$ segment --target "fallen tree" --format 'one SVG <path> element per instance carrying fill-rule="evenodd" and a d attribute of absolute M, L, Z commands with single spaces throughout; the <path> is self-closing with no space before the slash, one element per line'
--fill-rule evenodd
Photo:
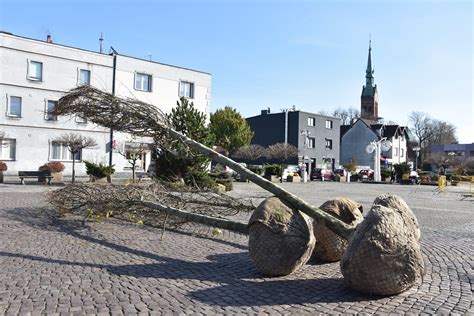
<path fill-rule="evenodd" d="M 53 115 L 69 115 L 80 113 L 90 121 L 96 124 L 113 129 L 117 131 L 126 132 L 136 136 L 151 137 L 157 143 L 167 146 L 172 146 L 174 142 L 179 142 L 184 144 L 189 148 L 209 156 L 214 160 L 230 167 L 241 175 L 268 191 L 287 203 L 289 206 L 306 214 L 322 225 L 328 228 L 336 234 L 347 240 L 353 231 L 353 227 L 313 206 L 275 184 L 254 173 L 227 157 L 207 147 L 172 129 L 165 115 L 157 107 L 139 100 L 127 98 L 120 98 L 90 86 L 82 86 L 72 90 L 60 99 L 54 111 Z"/>
<path fill-rule="evenodd" d="M 366 219 L 355 229 L 358 221 L 351 221 L 349 225 L 334 215 L 341 214 L 341 210 L 335 210 L 331 214 L 309 204 L 286 190 L 254 173 L 230 159 L 170 128 L 165 115 L 154 106 L 138 100 L 119 98 L 110 94 L 88 86 L 83 86 L 74 89 L 60 99 L 53 115 L 67 115 L 80 113 L 93 123 L 138 136 L 152 137 L 156 144 L 172 147 L 177 142 L 193 151 L 209 156 L 214 160 L 230 167 L 249 180 L 275 195 L 281 202 L 265 200 L 254 213 L 249 224 L 249 251 L 258 270 L 267 275 L 281 275 L 290 273 L 307 262 L 314 247 L 314 235 L 309 223 L 299 212 L 305 213 L 319 225 L 328 229 L 348 242 L 347 247 L 342 258 L 341 269 L 347 284 L 357 290 L 373 294 L 390 295 L 399 293 L 411 287 L 423 274 L 424 267 L 419 237 L 419 228 L 414 215 L 411 210 L 401 198 L 393 196 L 380 196 L 375 202 Z M 138 201 L 132 198 L 132 205 L 157 211 L 161 214 L 172 214 L 176 217 L 226 229 L 246 232 L 245 224 L 207 215 L 194 216 L 192 211 L 177 208 L 154 201 L 145 196 Z M 300 237 L 295 242 L 293 237 L 296 231 Z M 368 267 L 379 267 L 375 274 Z M 267 255 L 261 253 L 260 249 L 265 249 Z"/>

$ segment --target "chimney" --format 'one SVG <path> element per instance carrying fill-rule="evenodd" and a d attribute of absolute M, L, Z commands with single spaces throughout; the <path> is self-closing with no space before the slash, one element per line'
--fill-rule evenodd
<path fill-rule="evenodd" d="M 265 115 L 270 114 L 270 108 L 263 110 L 261 110 L 261 115 Z"/>
<path fill-rule="evenodd" d="M 48 42 L 46 43 L 53 43 L 53 42 L 52 38 L 50 34 L 48 34 L 47 37 L 46 41 Z"/>

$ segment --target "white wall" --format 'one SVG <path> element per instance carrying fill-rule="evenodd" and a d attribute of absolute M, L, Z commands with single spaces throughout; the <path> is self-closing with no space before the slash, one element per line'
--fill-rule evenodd
<path fill-rule="evenodd" d="M 113 64 L 112 56 L 20 37 L 0 32 L 0 131 L 5 132 L 5 138 L 16 138 L 16 161 L 6 161 L 8 168 L 7 174 L 16 174 L 20 170 L 37 170 L 39 166 L 50 160 L 51 141 L 67 132 L 73 132 L 94 138 L 99 145 L 93 149 L 84 149 L 82 158 L 98 163 L 108 163 L 107 145 L 109 141 L 109 130 L 90 123 L 76 123 L 75 116 L 59 117 L 57 121 L 45 121 L 46 100 L 57 101 L 64 93 L 78 85 L 79 69 L 86 69 L 91 71 L 91 85 L 108 92 L 112 92 Z M 120 96 L 133 97 L 158 106 L 165 112 L 169 112 L 179 98 L 179 80 L 194 82 L 194 96 L 191 100 L 199 110 L 209 115 L 210 108 L 211 74 L 117 55 L 116 94 Z M 153 75 L 153 88 L 151 93 L 134 90 L 134 75 L 136 71 Z M 22 112 L 20 118 L 11 118 L 6 115 L 10 95 L 22 97 Z M 28 62 L 31 60 L 43 63 L 43 78 L 41 82 L 28 79 Z M 113 162 L 117 172 L 126 170 L 129 165 L 121 154 L 113 153 Z M 130 141 L 131 136 L 121 133 L 115 133 L 113 138 L 119 142 Z M 78 175 L 85 175 L 84 163 L 79 163 L 76 169 Z M 66 167 L 65 174 L 71 174 L 71 162 L 63 162 Z M 147 155 L 147 165 L 151 156 Z"/>
<path fill-rule="evenodd" d="M 185 81 L 190 82 L 194 84 L 194 97 L 190 100 L 198 110 L 209 116 L 210 111 L 211 79 L 211 75 L 207 73 L 175 67 L 126 56 L 118 55 L 117 60 L 116 89 L 116 95 L 121 96 L 135 98 L 148 103 L 155 105 L 165 113 L 170 112 L 172 108 L 176 106 L 176 103 L 179 99 L 179 81 Z M 134 89 L 134 80 L 136 72 L 147 74 L 152 76 L 152 87 L 151 92 L 140 91 Z"/>
<path fill-rule="evenodd" d="M 344 134 L 341 141 L 341 157 L 340 161 L 341 165 L 348 163 L 354 160 L 357 165 L 362 166 L 369 166 L 374 170 L 374 154 L 368 154 L 366 151 L 366 146 L 374 140 L 378 139 L 377 135 L 366 125 L 360 120 L 353 125 L 353 127 Z"/>

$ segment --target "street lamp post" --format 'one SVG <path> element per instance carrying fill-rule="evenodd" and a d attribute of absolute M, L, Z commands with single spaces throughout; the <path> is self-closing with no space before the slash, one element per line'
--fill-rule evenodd
<path fill-rule="evenodd" d="M 419 153 L 421 149 L 420 147 L 414 147 L 413 150 L 415 153 L 416 158 L 415 159 L 415 172 L 417 169 L 417 163 L 419 155 Z"/>
<path fill-rule="evenodd" d="M 366 152 L 370 154 L 375 152 L 374 171 L 374 181 L 379 182 L 381 181 L 381 169 L 380 160 L 381 152 L 388 151 L 392 146 L 391 142 L 386 139 L 387 138 L 383 138 L 379 140 L 375 140 L 368 144 L 366 148 Z"/>
<path fill-rule="evenodd" d="M 306 169 L 306 148 L 308 141 L 308 135 L 312 134 L 307 130 L 301 130 L 300 133 L 301 137 L 302 135 L 304 140 L 303 146 L 302 161 L 303 159 L 302 172 L 303 182 L 307 182 L 307 177 L 308 177 Z"/>

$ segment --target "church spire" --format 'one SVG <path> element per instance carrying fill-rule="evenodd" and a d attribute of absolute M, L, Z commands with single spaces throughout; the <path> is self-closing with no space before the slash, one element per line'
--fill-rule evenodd
<path fill-rule="evenodd" d="M 367 119 L 376 121 L 378 118 L 378 97 L 377 86 L 374 82 L 374 71 L 372 66 L 371 53 L 371 38 L 369 41 L 369 48 L 367 65 L 366 74 L 366 84 L 363 86 L 361 98 L 361 117 Z"/>
<path fill-rule="evenodd" d="M 369 86 L 373 86 L 374 82 L 374 75 L 373 77 L 374 71 L 372 67 L 371 56 L 371 38 L 369 41 L 369 46 L 368 59 L 366 73 L 366 85 Z"/>

